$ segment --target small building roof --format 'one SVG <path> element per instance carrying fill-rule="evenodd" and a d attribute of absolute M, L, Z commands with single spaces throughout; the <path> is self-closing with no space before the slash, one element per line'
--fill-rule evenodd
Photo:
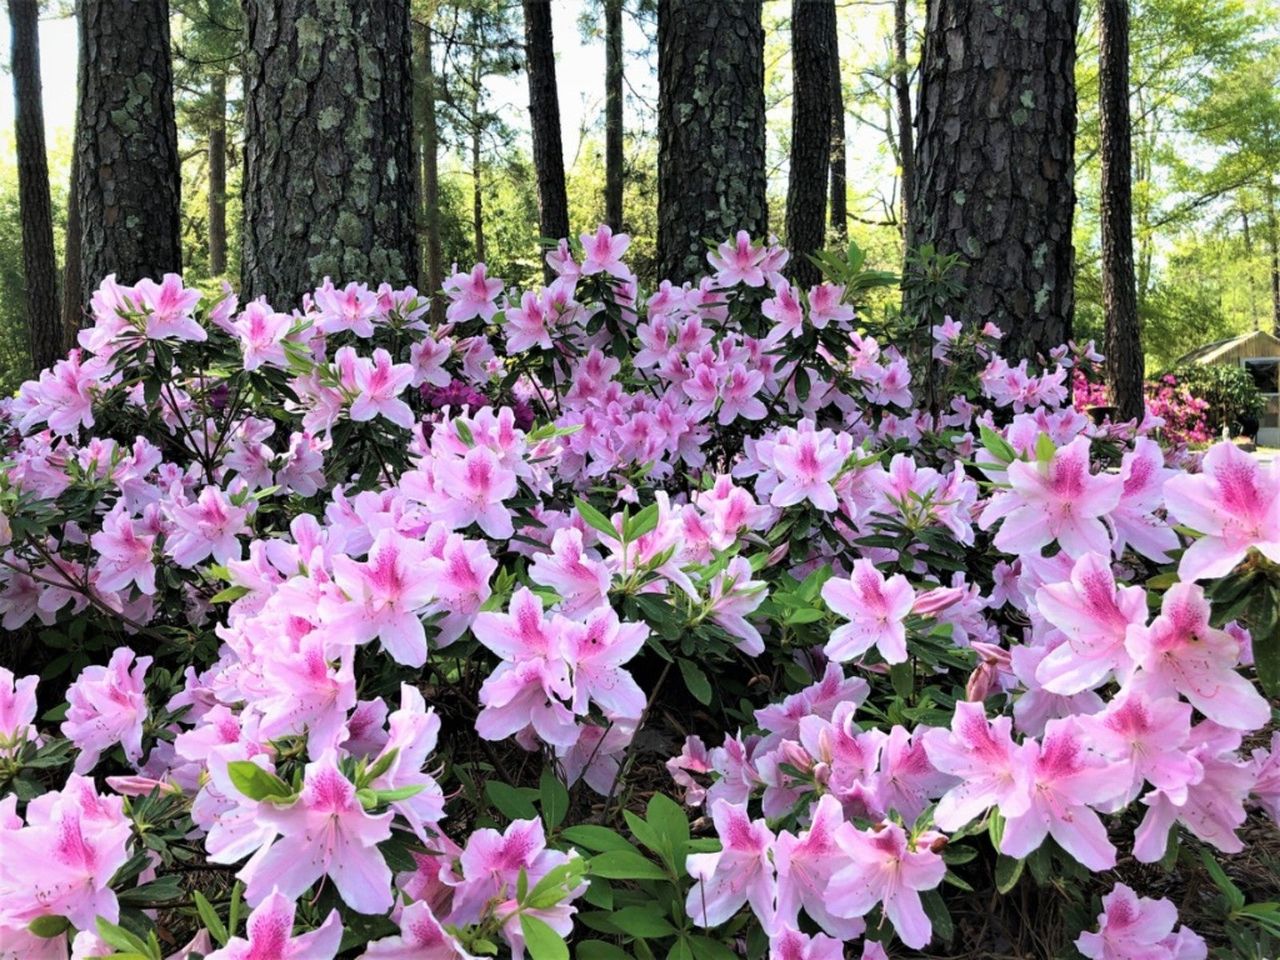
<path fill-rule="evenodd" d="M 1206 365 L 1229 360 L 1257 357 L 1280 357 L 1280 339 L 1265 330 L 1258 330 L 1213 342 L 1197 348 L 1179 358 L 1178 365 L 1191 363 Z"/>

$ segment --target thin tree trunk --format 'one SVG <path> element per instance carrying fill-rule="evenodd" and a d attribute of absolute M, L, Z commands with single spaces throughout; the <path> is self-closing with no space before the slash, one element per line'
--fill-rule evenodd
<path fill-rule="evenodd" d="M 226 115 L 226 76 L 218 72 L 211 80 L 211 123 L 208 140 L 209 190 L 208 198 L 209 210 L 209 270 L 211 275 L 218 276 L 225 274 L 227 266 L 226 199 L 226 136 L 227 132 Z"/>
<path fill-rule="evenodd" d="M 606 142 L 605 222 L 615 231 L 622 230 L 624 181 L 623 58 L 623 33 L 622 26 L 623 0 L 605 0 L 606 90 Z"/>
<path fill-rule="evenodd" d="M 537 179 L 540 234 L 545 239 L 556 241 L 569 235 L 568 210 L 555 66 L 555 59 L 552 28 L 552 9 L 549 0 L 523 0 L 526 62 L 529 90 L 533 159 Z M 551 267 L 544 263 L 544 273 L 548 282 L 556 276 Z"/>
<path fill-rule="evenodd" d="M 82 230 L 77 189 L 79 161 L 78 130 L 73 136 L 73 145 L 68 195 L 61 303 L 61 323 L 64 348 L 69 349 L 75 345 L 77 334 L 85 319 L 84 303 L 79 299 L 82 288 Z"/>
<path fill-rule="evenodd" d="M 1099 101 L 1101 188 L 1102 301 L 1105 320 L 1106 373 L 1113 401 L 1122 420 L 1141 419 L 1144 413 L 1144 367 L 1136 297 L 1132 226 L 1130 115 L 1129 108 L 1129 47 L 1128 0 L 1099 0 Z"/>
<path fill-rule="evenodd" d="M 1269 180 L 1266 187 L 1268 244 L 1270 257 L 1270 280 L 1273 316 L 1273 332 L 1280 337 L 1280 222 L 1278 224 L 1276 189 Z"/>
<path fill-rule="evenodd" d="M 78 129 L 78 199 L 82 230 L 81 304 L 87 303 L 98 284 L 110 273 L 124 284 L 181 270 L 180 174 L 174 114 L 168 0 L 80 0 L 78 11 L 80 37 Z"/>
<path fill-rule="evenodd" d="M 441 239 L 438 162 L 439 156 L 432 29 L 429 23 L 423 27 L 422 62 L 423 92 L 421 122 L 423 203 L 426 250 L 426 288 L 435 303 L 443 304 L 440 295 L 443 279 Z"/>
<path fill-rule="evenodd" d="M 829 206 L 831 228 L 843 244 L 848 238 L 847 180 L 846 123 L 838 39 L 838 33 L 833 48 L 831 84 L 832 110 L 832 129 L 830 171 L 830 195 Z"/>
<path fill-rule="evenodd" d="M 11 37 L 11 64 L 14 96 L 25 298 L 29 347 L 33 371 L 37 372 L 51 366 L 64 355 L 57 287 L 57 269 L 42 107 L 37 0 L 8 0 Z"/>
<path fill-rule="evenodd" d="M 825 201 L 831 149 L 832 115 L 831 77 L 835 71 L 836 18 L 834 0 L 792 0 L 792 45 L 793 76 L 792 131 L 786 215 L 786 235 L 792 258 L 787 266 L 796 284 L 811 286 L 821 281 L 821 271 L 808 258 L 823 247 L 825 238 Z"/>
<path fill-rule="evenodd" d="M 473 200 L 473 229 L 475 261 L 485 261 L 486 249 L 483 225 L 483 202 L 481 156 L 481 131 L 478 124 L 472 128 L 471 137 Z"/>
<path fill-rule="evenodd" d="M 707 272 L 705 240 L 720 241 L 739 230 L 762 238 L 768 229 L 765 158 L 764 40 L 761 0 L 658 0 L 659 87 L 659 257 L 662 275 L 678 284 Z"/>
<path fill-rule="evenodd" d="M 994 322 L 1006 333 L 1002 348 L 1011 357 L 1034 357 L 1065 341 L 1071 334 L 1073 307 L 1074 142 L 1076 125 L 1075 46 L 1080 0 L 1021 0 L 1016 9 L 979 0 L 935 0 L 930 4 L 921 72 L 913 227 L 917 244 L 930 243 L 942 254 L 957 254 L 967 263 L 960 276 L 966 291 L 952 311 L 972 325 Z"/>
<path fill-rule="evenodd" d="M 291 305 L 329 276 L 336 285 L 354 280 L 405 284 L 416 278 L 418 255 L 413 177 L 412 56 L 407 0 L 246 0 L 247 46 L 245 218 L 242 283 L 244 296 L 265 294 L 282 308 Z"/>
<path fill-rule="evenodd" d="M 914 202 L 916 178 L 912 110 L 910 92 L 910 72 L 908 64 L 907 31 L 907 0 L 894 0 L 894 44 L 895 58 L 893 82 L 898 123 L 899 152 L 902 171 L 900 205 L 901 232 L 905 250 L 914 246 L 914 232 L 912 224 L 912 206 Z"/>

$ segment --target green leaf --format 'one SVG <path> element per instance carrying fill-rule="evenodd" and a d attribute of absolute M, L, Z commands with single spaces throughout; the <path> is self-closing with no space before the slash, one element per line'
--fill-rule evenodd
<path fill-rule="evenodd" d="M 52 939 L 62 934 L 70 928 L 70 924 L 66 917 L 60 916 L 42 916 L 34 919 L 27 925 L 27 930 L 35 936 L 44 939 Z"/>
<path fill-rule="evenodd" d="M 1040 433 L 1036 441 L 1035 452 L 1037 461 L 1042 464 L 1047 464 L 1051 463 L 1056 452 L 1056 448 L 1050 436 L 1046 433 Z"/>
<path fill-rule="evenodd" d="M 227 587 L 212 597 L 209 602 L 215 604 L 232 602 L 246 595 L 250 592 L 250 588 L 242 585 L 233 585 Z"/>
<path fill-rule="evenodd" d="M 925 912 L 932 924 L 934 938 L 949 944 L 954 938 L 955 932 L 953 920 L 943 898 L 936 889 L 921 891 L 921 902 Z"/>
<path fill-rule="evenodd" d="M 1000 854 L 997 860 L 995 871 L 995 875 L 997 890 L 1002 894 L 1007 894 L 1015 887 L 1023 872 L 1025 861 Z"/>
<path fill-rule="evenodd" d="M 485 794 L 497 809 L 510 819 L 537 819 L 537 813 L 531 798 L 537 793 L 527 788 L 516 788 L 496 779 L 485 782 Z"/>
<path fill-rule="evenodd" d="M 657 527 L 659 520 L 659 505 L 655 502 L 644 508 L 627 522 L 624 532 L 627 542 L 633 542 L 646 534 L 651 532 Z"/>
<path fill-rule="evenodd" d="M 1201 849 L 1201 860 L 1214 882 L 1226 899 L 1231 911 L 1239 911 L 1245 906 L 1246 900 L 1245 894 L 1239 888 L 1227 875 L 1215 858 L 1207 850 Z"/>
<path fill-rule="evenodd" d="M 619 534 L 607 517 L 588 502 L 581 498 L 575 498 L 575 506 L 583 520 L 591 527 L 610 539 L 619 540 Z"/>
<path fill-rule="evenodd" d="M 569 792 L 551 769 L 548 767 L 543 769 L 539 783 L 540 802 L 544 822 L 549 829 L 554 829 L 562 823 L 567 815 L 570 799 Z"/>
<path fill-rule="evenodd" d="M 690 834 L 688 819 L 682 807 L 668 796 L 658 793 L 652 796 L 647 807 L 647 822 L 662 839 L 666 847 L 665 858 L 675 870 L 682 871 Z"/>
<path fill-rule="evenodd" d="M 632 853 L 639 857 L 643 857 L 638 849 L 614 830 L 601 826 L 589 824 L 570 826 L 561 832 L 561 836 L 570 842 L 592 852 L 622 851 Z"/>
<path fill-rule="evenodd" d="M 520 926 L 531 960 L 569 960 L 569 951 L 564 939 L 547 923 L 532 915 L 520 914 Z"/>
<path fill-rule="evenodd" d="M 739 960 L 738 954 L 721 942 L 705 935 L 692 935 L 689 939 L 695 955 L 700 960 Z"/>
<path fill-rule="evenodd" d="M 668 879 L 668 874 L 657 864 L 638 853 L 622 850 L 602 852 L 590 859 L 589 866 L 590 875 L 611 879 L 627 880 L 632 879 Z"/>
<path fill-rule="evenodd" d="M 710 704 L 712 697 L 712 687 L 707 677 L 700 667 L 691 661 L 684 659 L 678 659 L 678 664 L 686 687 L 698 702 L 704 705 Z"/>
<path fill-rule="evenodd" d="M 575 946 L 575 954 L 576 960 L 633 960 L 630 954 L 621 948 L 605 941 L 593 939 L 579 942 Z"/>
<path fill-rule="evenodd" d="M 98 937 L 110 946 L 120 951 L 134 952 L 145 957 L 155 956 L 146 941 L 122 927 L 112 923 L 99 916 L 96 923 Z"/>
<path fill-rule="evenodd" d="M 229 939 L 229 935 L 216 910 L 200 891 L 194 891 L 193 899 L 202 924 L 219 946 L 225 946 Z"/>
<path fill-rule="evenodd" d="M 249 798 L 258 801 L 287 802 L 292 799 L 294 792 L 292 788 L 276 775 L 265 770 L 251 761 L 229 761 L 227 765 L 229 778 L 236 789 Z"/>
<path fill-rule="evenodd" d="M 1006 465 L 1018 459 L 1016 451 L 1006 440 L 995 431 L 986 426 L 980 426 L 980 436 L 983 446 L 994 458 L 998 462 Z"/>
<path fill-rule="evenodd" d="M 614 911 L 610 919 L 612 923 L 628 935 L 642 939 L 668 936 L 676 933 L 676 928 L 666 919 L 657 903 L 641 906 L 630 906 Z"/>

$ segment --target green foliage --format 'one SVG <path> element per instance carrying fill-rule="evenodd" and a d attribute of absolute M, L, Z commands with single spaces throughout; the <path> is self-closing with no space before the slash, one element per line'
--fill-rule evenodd
<path fill-rule="evenodd" d="M 1245 419 L 1258 419 L 1265 408 L 1265 400 L 1259 392 L 1251 375 L 1243 368 L 1230 364 L 1186 365 L 1170 371 L 1197 397 L 1210 405 L 1205 412 L 1205 420 L 1217 433 L 1223 425 L 1231 426 L 1241 424 Z"/>

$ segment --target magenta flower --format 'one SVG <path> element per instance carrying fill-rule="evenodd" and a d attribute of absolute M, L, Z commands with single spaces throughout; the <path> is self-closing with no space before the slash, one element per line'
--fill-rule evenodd
<path fill-rule="evenodd" d="M 1087 734 L 1091 746 L 1101 754 L 1124 765 L 1129 772 L 1129 787 L 1120 802 L 1126 805 L 1138 796 L 1145 781 L 1164 791 L 1177 803 L 1185 802 L 1188 784 L 1199 781 L 1203 774 L 1202 766 L 1184 747 L 1191 733 L 1191 706 L 1175 698 L 1153 698 L 1136 689 L 1123 691 L 1100 714 L 1079 718 L 1079 725 Z"/>
<path fill-rule="evenodd" d="M 424 544 L 407 538 L 392 530 L 383 530 L 377 535 L 365 561 L 361 563 L 342 555 L 333 557 L 333 580 L 346 596 L 348 601 L 337 606 L 337 621 L 333 626 L 340 640 L 359 644 L 377 638 L 394 660 L 409 667 L 420 667 L 425 663 L 427 650 L 424 626 L 420 618 L 435 597 L 434 582 L 428 571 L 426 561 L 429 555 Z"/>
<path fill-rule="evenodd" d="M 855 317 L 854 307 L 842 303 L 845 291 L 843 286 L 824 282 L 809 289 L 808 294 L 810 323 L 817 329 L 824 329 L 828 324 L 833 322 L 839 325 L 849 324 Z"/>
<path fill-rule="evenodd" d="M 943 794 L 935 811 L 934 820 L 940 829 L 950 831 L 958 829 L 993 806 L 998 806 L 1006 818 L 1022 815 L 1030 808 L 1031 770 L 1034 760 L 1034 747 L 1014 745 L 1011 736 L 1011 719 L 1001 716 L 989 723 L 981 703 L 962 701 L 957 703 L 951 730 L 931 729 L 925 733 L 923 742 L 928 759 L 937 771 L 960 778 L 961 782 Z"/>
<path fill-rule="evenodd" d="M 555 531 L 549 553 L 535 553 L 528 571 L 529 577 L 534 583 L 553 589 L 562 599 L 559 607 L 566 616 L 577 616 L 602 604 L 607 596 L 612 577 L 608 567 L 604 564 L 597 552 L 584 547 L 582 531 L 571 526 Z"/>
<path fill-rule="evenodd" d="M 1255 547 L 1272 562 L 1280 562 L 1280 468 L 1275 462 L 1266 467 L 1229 441 L 1212 446 L 1202 459 L 1202 474 L 1181 474 L 1166 481 L 1163 491 L 1170 516 L 1203 534 L 1185 552 L 1180 560 L 1179 576 L 1186 581 L 1227 576 Z"/>
<path fill-rule="evenodd" d="M 1148 438 L 1140 437 L 1134 441 L 1134 449 L 1125 453 L 1122 459 L 1120 474 L 1123 484 L 1123 492 L 1119 506 L 1109 516 L 1116 535 L 1115 554 L 1122 555 L 1126 546 L 1159 563 L 1169 562 L 1169 552 L 1179 546 L 1178 535 L 1167 522 L 1154 514 L 1164 505 L 1163 487 L 1167 479 L 1177 472 L 1164 467 L 1164 454 L 1158 444 Z"/>
<path fill-rule="evenodd" d="M 905 620 L 915 602 L 915 593 L 904 576 L 897 573 L 887 579 L 868 558 L 854 561 L 852 574 L 849 579 L 832 578 L 823 585 L 821 594 L 830 609 L 851 622 L 835 629 L 824 648 L 824 653 L 835 662 L 845 662 L 860 656 L 874 645 L 888 664 L 901 663 L 907 660 Z"/>
<path fill-rule="evenodd" d="M 446 311 L 446 319 L 451 323 L 458 323 L 477 318 L 487 321 L 492 320 L 498 309 L 496 301 L 504 288 L 504 280 L 487 277 L 485 264 L 477 263 L 469 274 L 456 272 L 444 282 L 443 287 L 451 302 Z"/>
<path fill-rule="evenodd" d="M 288 365 L 283 343 L 293 326 L 293 318 L 288 314 L 275 312 L 262 300 L 255 300 L 248 304 L 243 313 L 232 323 L 232 331 L 240 342 L 243 366 L 246 371 L 253 371 L 265 364 L 283 368 Z"/>
<path fill-rule="evenodd" d="M 1090 551 L 1103 555 L 1110 555 L 1111 539 L 1102 519 L 1118 505 L 1123 492 L 1123 482 L 1118 476 L 1090 473 L 1090 440 L 1084 436 L 1057 449 L 1049 463 L 1018 461 L 1009 464 L 1007 476 L 1011 489 L 997 493 L 982 514 L 981 525 L 984 530 L 1002 518 L 1003 523 L 994 540 L 995 548 L 1012 555 L 1036 553 L 1055 540 L 1072 557 Z"/>
<path fill-rule="evenodd" d="M 373 337 L 375 331 L 373 321 L 379 312 L 377 295 L 365 285 L 353 282 L 349 283 L 341 290 L 336 289 L 327 276 L 323 284 L 314 291 L 313 300 L 319 313 L 318 327 L 323 333 L 330 334 L 348 331 L 361 338 Z"/>
<path fill-rule="evenodd" d="M 767 252 L 765 248 L 753 246 L 749 232 L 740 229 L 734 241 L 721 243 L 715 251 L 707 254 L 707 260 L 716 271 L 715 280 L 716 286 L 724 288 L 735 286 L 740 283 L 750 287 L 761 287 L 766 281 L 764 268 Z"/>
<path fill-rule="evenodd" d="M 1030 752 L 1030 806 L 1024 813 L 1007 817 L 1000 850 L 1011 857 L 1024 858 L 1039 847 L 1050 834 L 1063 849 L 1089 869 L 1097 871 L 1111 869 L 1115 864 L 1115 849 L 1108 839 L 1105 827 L 1091 806 L 1104 805 L 1123 796 L 1130 784 L 1130 772 L 1124 765 L 1109 761 L 1091 750 L 1079 725 L 1072 719 L 1049 721 L 1041 744 L 1030 741 L 1023 747 Z"/>
<path fill-rule="evenodd" d="M 434 460 L 435 489 L 429 505 L 438 517 L 452 529 L 462 529 L 475 522 L 488 536 L 500 539 L 510 538 L 514 531 L 510 510 L 503 502 L 517 493 L 517 478 L 515 472 L 503 464 L 493 450 L 483 446 L 473 446 L 461 458 L 443 457 Z"/>
<path fill-rule="evenodd" d="M 129 761 L 135 763 L 141 759 L 143 730 L 147 714 L 144 677 L 153 659 L 149 657 L 134 659 L 135 653 L 125 646 L 115 650 L 107 666 L 94 665 L 85 668 L 67 691 L 68 709 L 60 730 L 80 751 L 73 768 L 76 774 L 87 774 L 98 762 L 103 752 L 120 745 Z"/>
<path fill-rule="evenodd" d="M 18 679 L 9 669 L 0 666 L 0 757 L 6 756 L 21 743 L 36 740 L 36 730 L 33 724 L 37 713 L 36 689 L 40 678 L 34 675 Z"/>
<path fill-rule="evenodd" d="M 913 949 L 923 948 L 932 938 L 932 926 L 920 900 L 920 892 L 938 887 L 946 873 L 946 864 L 931 846 L 945 837 L 931 830 L 910 839 L 900 825 L 887 821 L 863 832 L 847 824 L 837 835 L 838 843 L 848 863 L 832 875 L 827 891 L 827 909 L 839 916 L 862 917 L 878 903 L 905 945 Z"/>
<path fill-rule="evenodd" d="M 822 934 L 817 934 L 811 937 L 793 928 L 783 927 L 770 938 L 769 960 L 844 960 L 844 945 L 842 941 Z"/>
<path fill-rule="evenodd" d="M 392 811 L 375 816 L 367 813 L 356 795 L 356 788 L 338 768 L 334 752 L 326 751 L 318 760 L 306 766 L 302 791 L 293 803 L 283 808 L 263 803 L 258 816 L 277 830 L 279 836 L 265 852 L 254 856 L 237 876 L 246 882 L 246 899 L 252 904 L 260 904 L 273 894 L 295 899 L 322 877 L 328 875 L 345 904 L 360 913 L 381 914 L 392 908 L 391 872 L 376 846 L 391 836 Z"/>
<path fill-rule="evenodd" d="M 359 358 L 354 369 L 354 384 L 357 395 L 350 408 L 350 419 L 359 422 L 369 421 L 378 415 L 407 430 L 413 427 L 415 418 L 411 409 L 399 396 L 409 385 L 414 376 L 414 367 L 410 364 L 393 363 L 390 353 L 380 348 L 374 351 L 373 359 Z"/>
<path fill-rule="evenodd" d="M 837 511 L 839 504 L 834 490 L 833 483 L 846 457 L 834 442 L 834 436 L 830 430 L 815 431 L 812 421 L 802 420 L 796 429 L 786 428 L 780 431 L 773 452 L 773 464 L 782 481 L 772 490 L 770 501 L 774 506 L 784 507 L 807 500 L 820 510 L 827 512 Z"/>
<path fill-rule="evenodd" d="M 405 907 L 399 919 L 400 934 L 371 942 L 359 960 L 477 960 L 472 955 L 466 952 L 456 938 L 445 929 L 433 913 L 430 904 L 420 900 Z"/>
<path fill-rule="evenodd" d="M 457 640 L 467 628 L 491 593 L 489 580 L 497 568 L 497 562 L 489 553 L 487 544 L 482 541 L 466 540 L 460 534 L 450 533 L 426 565 L 435 582 L 437 598 L 435 610 L 444 614 L 437 624 L 439 632 L 435 643 L 443 647 Z"/>
<path fill-rule="evenodd" d="M 153 560 L 154 535 L 139 532 L 137 523 L 125 508 L 123 501 L 119 501 L 113 509 L 103 518 L 101 530 L 91 535 L 90 542 L 97 555 L 94 566 L 98 587 L 105 591 L 118 592 L 135 583 L 141 594 L 150 595 L 155 594 L 155 566 Z"/>
<path fill-rule="evenodd" d="M 323 924 L 315 930 L 299 936 L 293 936 L 295 905 L 292 899 L 274 889 L 251 913 L 246 924 L 247 939 L 234 937 L 224 947 L 209 954 L 205 960 L 331 960 L 337 955 L 343 932 L 342 925 L 337 910 L 331 911 Z"/>
<path fill-rule="evenodd" d="M 638 720 L 643 712 L 646 700 L 644 693 L 628 671 L 621 668 L 640 651 L 649 633 L 649 627 L 642 623 L 622 623 L 611 607 L 601 606 L 590 612 L 583 623 L 569 623 L 562 630 L 562 643 L 566 658 L 572 666 L 574 690 L 572 709 L 577 714 L 586 715 L 589 700 L 593 701 L 612 718 Z"/>
<path fill-rule="evenodd" d="M 813 805 L 810 812 L 811 821 L 808 830 L 798 837 L 787 831 L 779 832 L 772 854 L 777 868 L 777 920 L 781 930 L 796 927 L 801 909 L 828 934 L 841 940 L 849 940 L 860 936 L 866 927 L 861 919 L 835 916 L 828 908 L 828 884 L 833 874 L 843 863 L 838 837 L 840 828 L 847 822 L 840 801 L 833 795 L 825 794 Z"/>
<path fill-rule="evenodd" d="M 545 832 L 540 819 L 514 820 L 503 833 L 487 828 L 475 830 L 468 839 L 465 848 L 457 858 L 459 875 L 445 876 L 442 872 L 441 879 L 454 887 L 453 903 L 448 922 L 462 925 L 477 922 L 493 904 L 514 896 L 518 889 L 520 873 L 524 872 L 531 889 L 551 869 L 568 862 L 569 856 L 558 851 L 547 850 Z"/>
<path fill-rule="evenodd" d="M 1108 557 L 1087 552 L 1077 560 L 1072 569 L 1070 580 L 1043 586 L 1036 593 L 1036 605 L 1041 615 L 1064 635 L 1066 640 L 1047 654 L 1036 669 L 1035 679 L 1052 693 L 1070 695 L 1096 687 L 1113 673 L 1123 682 L 1132 671 L 1133 661 L 1124 644 L 1130 627 L 1144 627 L 1147 615 L 1146 593 L 1141 587 L 1117 587 Z"/>
<path fill-rule="evenodd" d="M 1124 883 L 1118 883 L 1103 899 L 1103 913 L 1098 916 L 1099 931 L 1082 933 L 1075 942 L 1076 949 L 1091 960 L 1203 960 L 1208 954 L 1206 944 L 1197 934 L 1185 927 L 1173 932 L 1179 918 L 1174 904 L 1168 900 L 1140 897 Z"/>
<path fill-rule="evenodd" d="M 133 289 L 140 309 L 146 316 L 145 336 L 150 339 L 165 340 L 170 339 L 201 342 L 207 340 L 207 333 L 194 318 L 192 314 L 201 297 L 200 290 L 183 288 L 182 278 L 178 274 L 167 273 L 160 285 L 148 278 L 140 279 Z"/>
<path fill-rule="evenodd" d="M 620 279 L 627 279 L 631 277 L 631 272 L 621 260 L 631 243 L 631 238 L 626 234 L 614 234 L 608 225 L 600 224 L 594 234 L 583 234 L 579 237 L 583 247 L 583 260 L 579 269 L 580 274 L 585 276 L 603 272 Z"/>
<path fill-rule="evenodd" d="M 768 336 L 769 343 L 775 343 L 789 336 L 798 336 L 802 330 L 804 321 L 804 310 L 796 292 L 785 279 L 780 279 L 774 287 L 774 297 L 764 300 L 761 305 L 761 312 L 767 318 L 773 321 L 774 325 Z"/>
<path fill-rule="evenodd" d="M 744 905 L 749 903 L 767 933 L 772 929 L 775 915 L 776 881 L 770 855 L 776 839 L 763 820 L 751 821 L 744 807 L 718 799 L 711 806 L 712 819 L 722 845 L 722 851 L 689 855 L 686 862 L 687 872 L 697 881 L 689 892 L 686 903 L 687 914 L 701 927 L 714 927 L 727 921 Z"/>
<path fill-rule="evenodd" d="M 241 547 L 238 537 L 249 530 L 246 523 L 248 508 L 232 504 L 219 487 L 205 486 L 195 502 L 176 499 L 165 507 L 174 529 L 166 537 L 165 552 L 179 566 L 190 568 L 212 556 L 218 564 L 241 559 Z"/>
<path fill-rule="evenodd" d="M 1180 582 L 1171 587 L 1164 596 L 1160 614 L 1149 627 L 1133 627 L 1128 634 L 1127 648 L 1140 669 L 1133 681 L 1152 696 L 1182 695 L 1207 718 L 1231 729 L 1254 730 L 1264 726 L 1270 720 L 1270 707 L 1254 685 L 1234 669 L 1240 661 L 1241 645 L 1235 637 L 1210 625 L 1210 606 L 1202 588 L 1194 583 Z"/>

